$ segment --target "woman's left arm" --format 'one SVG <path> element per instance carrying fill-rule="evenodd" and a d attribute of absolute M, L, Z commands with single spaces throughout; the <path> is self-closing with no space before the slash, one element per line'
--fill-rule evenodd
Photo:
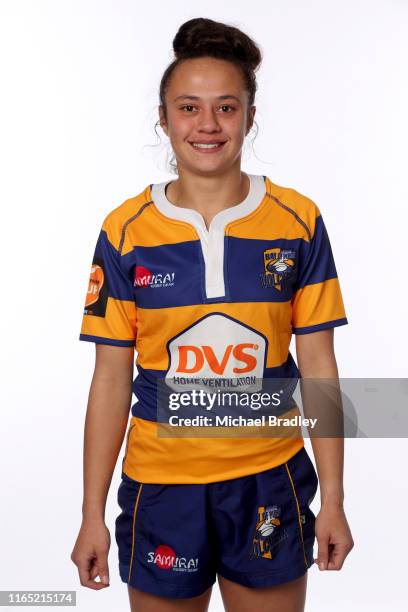
<path fill-rule="evenodd" d="M 315 561 L 321 570 L 340 570 L 346 557 L 354 545 L 350 529 L 343 508 L 344 495 L 343 482 L 344 448 L 344 437 L 324 437 L 310 436 L 319 480 L 321 500 L 321 509 L 316 518 L 315 531 L 318 544 L 318 555 Z M 296 335 L 296 350 L 298 366 L 303 379 L 330 379 L 330 384 L 339 386 L 338 370 L 334 352 L 334 328 L 321 331 Z M 340 390 L 337 396 L 341 397 Z"/>

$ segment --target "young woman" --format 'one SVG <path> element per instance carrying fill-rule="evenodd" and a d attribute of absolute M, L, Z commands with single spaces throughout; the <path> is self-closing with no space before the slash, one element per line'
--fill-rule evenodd
<path fill-rule="evenodd" d="M 292 189 L 275 184 L 267 177 L 241 171 L 241 147 L 254 122 L 255 72 L 262 58 L 257 45 L 239 29 L 201 17 L 182 24 L 174 40 L 175 60 L 167 67 L 160 85 L 160 125 L 170 139 L 177 165 L 178 180 L 151 185 L 112 211 L 104 221 L 95 250 L 80 339 L 96 344 L 96 362 L 85 423 L 83 521 L 71 558 L 78 567 L 81 585 L 100 590 L 109 584 L 108 553 L 111 539 L 103 518 L 106 498 L 127 425 L 132 390 L 138 400 L 132 407 L 118 499 L 122 511 L 116 521 L 120 576 L 128 585 L 132 611 L 207 610 L 212 586 L 217 578 L 226 610 L 299 612 L 304 609 L 307 571 L 317 561 L 321 570 L 339 570 L 353 543 L 343 508 L 343 439 L 315 437 L 312 442 L 320 484 L 321 508 L 316 518 L 310 508 L 319 481 L 298 426 L 277 429 L 283 435 L 250 436 L 244 426 L 195 428 L 168 417 L 160 384 L 182 391 L 209 381 L 231 385 L 246 384 L 254 391 L 259 380 L 338 377 L 333 347 L 333 328 L 347 323 L 337 274 L 326 230 L 318 207 L 309 198 Z M 288 349 L 292 332 L 296 335 L 297 367 Z M 285 418 L 299 414 L 296 404 L 288 405 Z M 132 384 L 135 347 L 138 374 Z M 318 542 L 318 557 L 312 558 L 315 535 Z"/>

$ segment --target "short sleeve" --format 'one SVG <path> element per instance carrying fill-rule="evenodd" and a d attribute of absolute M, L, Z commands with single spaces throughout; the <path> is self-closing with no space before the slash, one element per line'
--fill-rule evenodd
<path fill-rule="evenodd" d="M 122 266 L 121 255 L 109 239 L 104 223 L 98 237 L 92 262 L 79 339 L 96 343 L 127 347 L 135 346 L 136 336 L 136 305 L 133 294 L 133 287 L 131 282 Z"/>
<path fill-rule="evenodd" d="M 314 224 L 314 232 L 308 241 L 303 241 L 299 254 L 299 266 L 294 295 L 292 299 L 292 330 L 294 334 L 303 334 L 348 324 L 345 310 L 341 290 L 328 234 L 322 217 L 318 208 L 316 206 L 316 216 Z"/>

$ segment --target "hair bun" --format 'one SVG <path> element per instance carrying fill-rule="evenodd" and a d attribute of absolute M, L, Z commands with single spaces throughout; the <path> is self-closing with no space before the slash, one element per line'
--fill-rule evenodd
<path fill-rule="evenodd" d="M 177 59 L 184 59 L 204 56 L 207 52 L 210 56 L 225 59 L 233 58 L 250 66 L 255 71 L 261 62 L 261 54 L 259 49 L 249 37 L 240 30 L 232 26 L 206 18 L 194 18 L 181 25 L 173 41 L 174 52 Z"/>

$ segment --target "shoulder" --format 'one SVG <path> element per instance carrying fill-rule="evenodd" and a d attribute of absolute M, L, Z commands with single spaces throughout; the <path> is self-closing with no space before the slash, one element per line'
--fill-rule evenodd
<path fill-rule="evenodd" d="M 283 186 L 274 183 L 266 176 L 266 183 L 267 193 L 274 205 L 278 206 L 294 219 L 297 223 L 304 227 L 309 239 L 314 235 L 317 219 L 322 215 L 319 208 L 313 199 L 291 187 Z"/>
<path fill-rule="evenodd" d="M 150 184 L 144 190 L 137 195 L 127 199 L 121 204 L 112 210 L 106 215 L 102 225 L 102 230 L 106 233 L 109 240 L 116 250 L 121 252 L 126 232 L 127 226 L 140 216 L 145 208 L 152 203 L 151 200 Z"/>

